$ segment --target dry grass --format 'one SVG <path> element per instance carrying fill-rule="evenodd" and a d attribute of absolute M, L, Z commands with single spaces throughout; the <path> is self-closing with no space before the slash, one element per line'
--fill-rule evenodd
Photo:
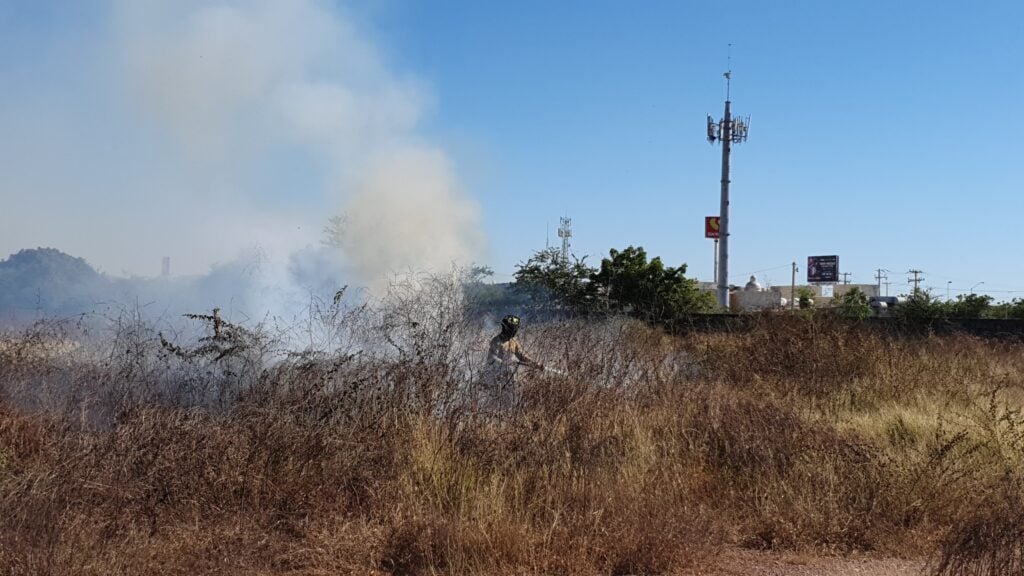
<path fill-rule="evenodd" d="M 478 372 L 483 335 L 460 316 L 457 298 L 424 307 L 422 299 L 450 293 L 435 285 L 424 292 L 409 285 L 378 306 L 324 306 L 303 350 L 292 353 L 265 330 L 239 327 L 212 316 L 196 319 L 212 330 L 196 340 L 161 336 L 132 318 L 92 345 L 65 349 L 51 344 L 81 337 L 74 327 L 47 324 L 6 339 L 0 347 L 0 574 L 386 574 L 682 574 L 713 561 L 723 545 L 833 553 L 868 551 L 897 555 L 935 555 L 937 572 L 956 575 L 1020 573 L 1024 532 L 1022 493 L 1024 347 L 959 337 L 902 339 L 831 319 L 768 318 L 744 333 L 673 336 L 624 320 L 527 326 L 525 344 L 546 362 L 567 369 L 567 376 L 522 374 L 513 406 L 497 411 L 482 409 Z"/>

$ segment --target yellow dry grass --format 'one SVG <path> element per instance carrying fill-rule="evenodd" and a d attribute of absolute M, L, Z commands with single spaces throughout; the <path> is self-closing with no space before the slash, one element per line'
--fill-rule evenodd
<path fill-rule="evenodd" d="M 397 355 L 305 354 L 271 365 L 253 360 L 255 333 L 241 333 L 245 346 L 224 339 L 200 353 L 137 338 L 118 340 L 126 353 L 106 355 L 106 362 L 67 362 L 0 351 L 0 574 L 367 574 L 685 574 L 714 564 L 720 550 L 740 547 L 834 554 L 856 552 L 934 557 L 937 571 L 950 574 L 1018 572 L 1024 522 L 1020 486 L 1024 449 L 1024 419 L 1021 415 L 1024 346 L 959 337 L 921 338 L 882 333 L 831 318 L 773 318 L 738 333 L 671 335 L 631 322 L 566 322 L 535 330 L 526 341 L 545 361 L 566 367 L 566 377 L 524 373 L 513 405 L 500 411 L 481 410 L 469 379 L 448 348 L 410 345 Z"/>

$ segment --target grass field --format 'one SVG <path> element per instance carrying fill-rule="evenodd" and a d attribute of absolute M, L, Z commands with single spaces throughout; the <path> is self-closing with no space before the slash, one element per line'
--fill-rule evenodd
<path fill-rule="evenodd" d="M 765 317 L 747 331 L 672 336 L 635 322 L 617 319 L 527 325 L 523 338 L 528 351 L 567 374 L 521 373 L 512 405 L 493 410 L 478 376 L 487 334 L 463 321 L 456 299 L 422 304 L 408 298 L 388 307 L 325 307 L 305 330 L 302 345 L 285 345 L 270 329 L 237 327 L 215 315 L 194 317 L 205 338 L 170 337 L 134 319 L 89 335 L 72 326 L 52 322 L 7 335 L 0 346 L 0 574 L 686 574 L 713 567 L 725 548 L 771 549 L 821 555 L 867 552 L 890 557 L 927 558 L 940 575 L 1024 573 L 1024 387 L 1024 345 L 957 337 L 901 337 L 830 317 Z"/>

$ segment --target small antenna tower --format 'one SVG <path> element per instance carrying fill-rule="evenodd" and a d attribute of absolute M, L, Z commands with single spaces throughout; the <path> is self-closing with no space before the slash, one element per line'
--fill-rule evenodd
<path fill-rule="evenodd" d="M 571 219 L 567 217 L 560 217 L 560 225 L 558 229 L 558 236 L 562 239 L 561 256 L 563 262 L 568 262 L 569 258 L 570 244 L 570 238 L 572 237 L 571 224 Z"/>
<path fill-rule="evenodd" d="M 729 227 L 729 197 L 731 145 L 747 141 L 749 122 L 749 116 L 745 118 L 733 118 L 731 111 L 730 91 L 731 87 L 731 44 L 729 44 L 729 53 L 728 70 L 723 74 L 728 84 L 723 118 L 716 123 L 710 114 L 707 118 L 707 138 L 710 144 L 722 143 L 722 156 L 719 243 L 717 286 L 719 304 L 724 308 L 729 308 L 728 257 Z"/>
<path fill-rule="evenodd" d="M 162 258 L 161 265 L 161 277 L 168 277 L 170 274 L 170 266 L 171 258 L 166 256 Z"/>

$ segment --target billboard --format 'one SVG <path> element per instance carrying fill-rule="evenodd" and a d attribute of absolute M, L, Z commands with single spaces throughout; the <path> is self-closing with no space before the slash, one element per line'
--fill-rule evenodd
<path fill-rule="evenodd" d="M 807 279 L 808 283 L 834 283 L 838 282 L 839 276 L 839 260 L 837 255 L 830 255 L 826 256 L 809 256 L 807 267 Z"/>
<path fill-rule="evenodd" d="M 707 216 L 705 219 L 705 238 L 712 238 L 716 239 L 720 237 L 720 217 L 716 216 Z"/>

